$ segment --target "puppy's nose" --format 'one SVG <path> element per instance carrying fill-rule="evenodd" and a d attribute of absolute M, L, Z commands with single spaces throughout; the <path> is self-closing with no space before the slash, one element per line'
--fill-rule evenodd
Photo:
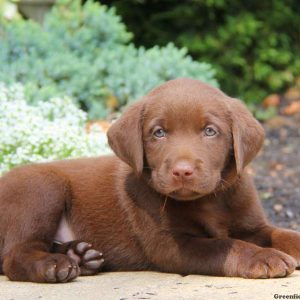
<path fill-rule="evenodd" d="M 177 162 L 175 166 L 173 167 L 172 171 L 172 175 L 176 178 L 188 178 L 192 176 L 194 172 L 194 167 L 189 162 L 185 161 L 179 161 L 181 162 Z"/>

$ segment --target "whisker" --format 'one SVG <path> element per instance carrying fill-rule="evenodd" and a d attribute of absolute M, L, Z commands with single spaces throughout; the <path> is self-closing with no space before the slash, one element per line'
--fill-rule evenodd
<path fill-rule="evenodd" d="M 223 182 L 227 184 L 229 184 L 229 182 L 222 178 L 221 177 L 221 182 Z"/>
<path fill-rule="evenodd" d="M 150 177 L 150 179 L 148 180 L 148 184 L 149 186 L 152 182 L 152 177 Z"/>
<path fill-rule="evenodd" d="M 160 210 L 161 215 L 164 211 L 166 206 L 166 205 L 168 197 L 168 195 L 166 195 L 164 203 Z"/>
<path fill-rule="evenodd" d="M 224 179 L 222 177 L 220 181 L 221 188 L 225 188 L 224 189 L 230 185 L 230 183 Z"/>

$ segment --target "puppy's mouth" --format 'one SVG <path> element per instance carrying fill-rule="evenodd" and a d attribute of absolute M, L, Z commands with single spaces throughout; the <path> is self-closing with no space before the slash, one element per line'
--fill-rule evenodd
<path fill-rule="evenodd" d="M 182 188 L 178 189 L 169 193 L 169 196 L 177 200 L 194 200 L 202 196 L 200 193 L 190 189 L 186 188 Z"/>
<path fill-rule="evenodd" d="M 199 199 L 213 192 L 218 184 L 219 180 L 217 175 L 211 174 L 200 176 L 191 180 L 174 181 L 173 178 L 166 178 L 157 171 L 152 171 L 152 177 L 149 182 L 156 191 L 168 197 L 178 200 L 184 201 L 193 200 Z"/>

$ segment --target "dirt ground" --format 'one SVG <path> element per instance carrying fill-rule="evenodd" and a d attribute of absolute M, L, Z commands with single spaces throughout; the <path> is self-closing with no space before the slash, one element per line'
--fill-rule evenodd
<path fill-rule="evenodd" d="M 300 231 L 300 115 L 289 117 L 278 116 L 264 124 L 266 132 L 266 137 L 264 149 L 252 164 L 252 170 L 257 188 L 264 207 L 269 218 L 276 225 Z"/>

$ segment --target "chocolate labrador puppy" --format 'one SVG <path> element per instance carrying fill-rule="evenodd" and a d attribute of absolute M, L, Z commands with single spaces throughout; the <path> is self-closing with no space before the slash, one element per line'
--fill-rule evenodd
<path fill-rule="evenodd" d="M 273 227 L 266 219 L 253 184 L 245 169 L 261 148 L 264 136 L 263 129 L 240 101 L 229 97 L 219 90 L 199 81 L 190 79 L 177 79 L 168 82 L 153 90 L 141 100 L 130 106 L 123 116 L 112 125 L 108 132 L 109 143 L 117 156 L 100 157 L 29 165 L 16 168 L 0 179 L 0 249 L 2 270 L 11 280 L 41 282 L 64 282 L 72 280 L 79 275 L 91 275 L 101 271 L 118 271 L 151 270 L 184 274 L 200 274 L 254 278 L 284 277 L 292 273 L 300 264 L 300 233 Z"/>

